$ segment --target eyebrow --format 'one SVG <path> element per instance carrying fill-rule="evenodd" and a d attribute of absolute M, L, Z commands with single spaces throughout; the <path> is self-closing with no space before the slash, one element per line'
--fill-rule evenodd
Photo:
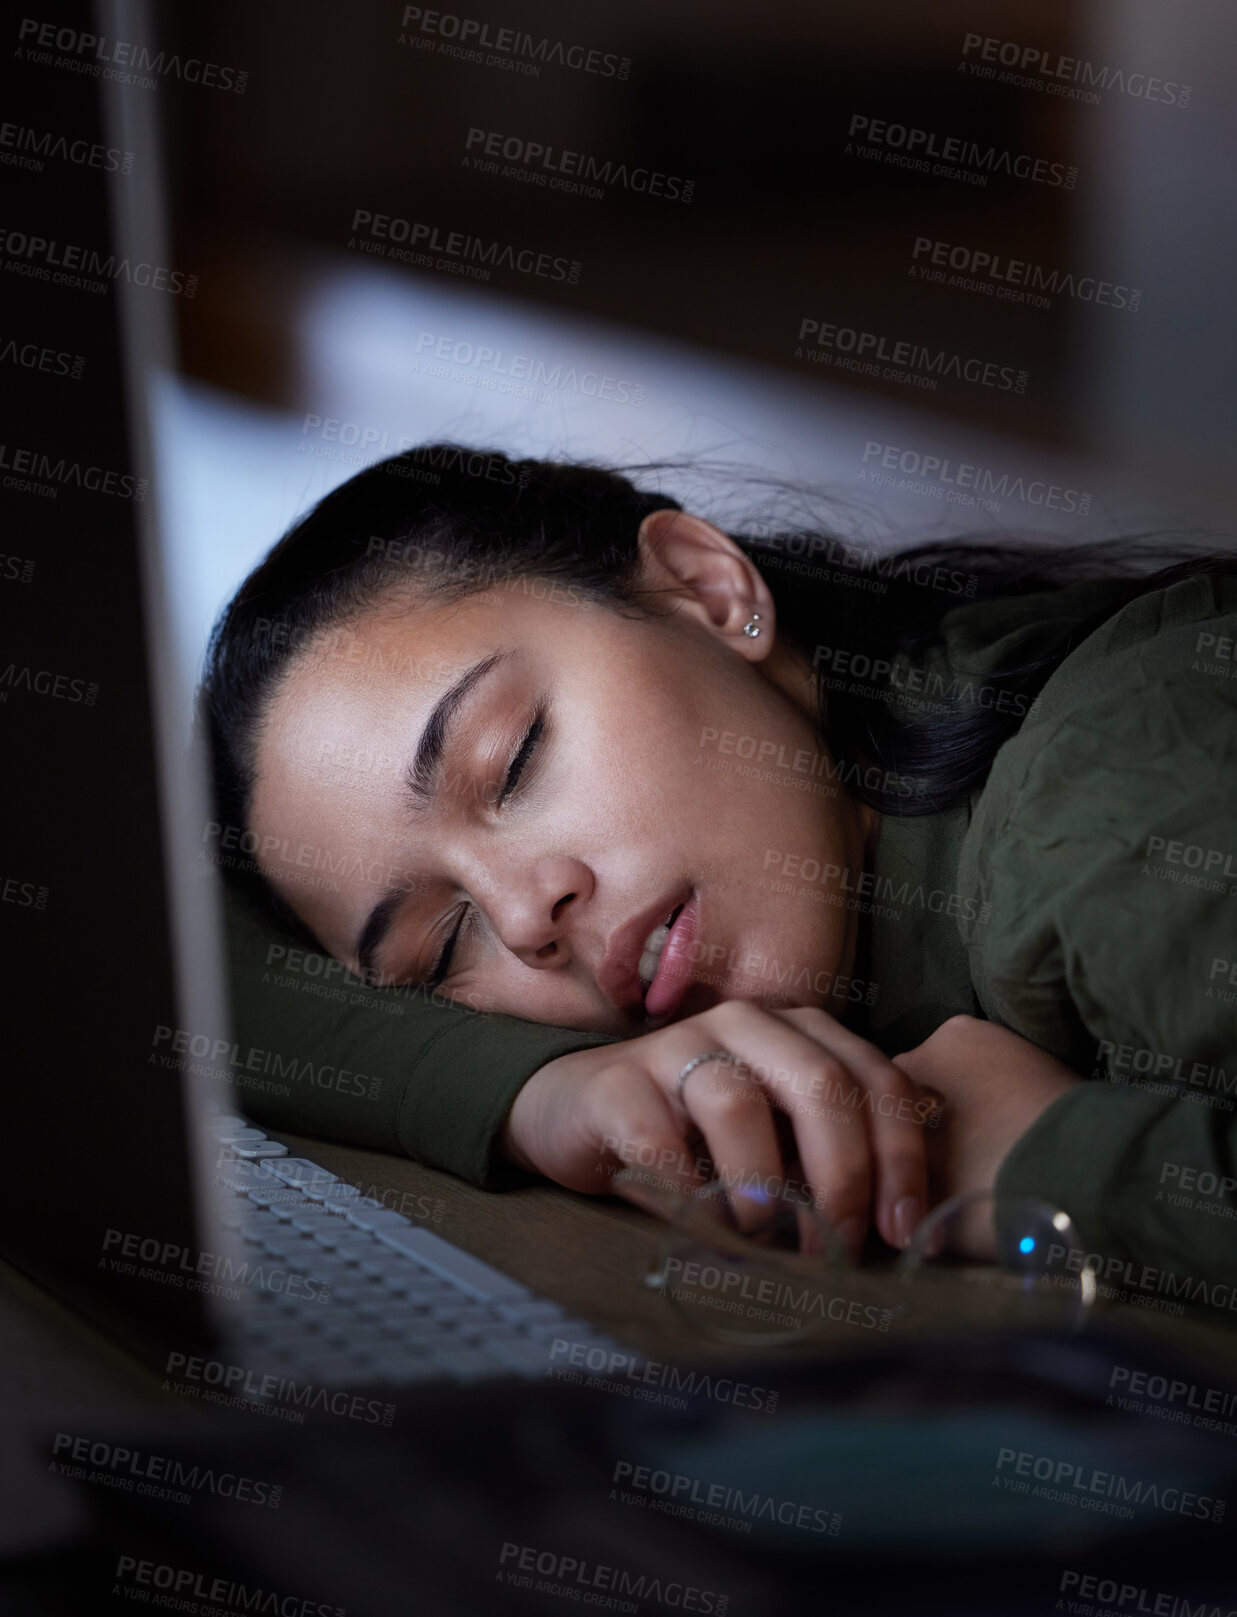
<path fill-rule="evenodd" d="M 512 653 L 496 652 L 474 664 L 443 694 L 428 717 L 413 758 L 405 774 L 405 784 L 418 810 L 428 806 L 435 793 L 450 723 L 455 713 L 479 681 Z"/>
<path fill-rule="evenodd" d="M 451 720 L 459 708 L 480 681 L 512 653 L 492 653 L 474 664 L 441 696 L 428 717 L 413 757 L 405 772 L 404 783 L 418 811 L 430 806 L 436 791 Z M 402 901 L 412 889 L 406 881 L 387 890 L 367 916 L 353 948 L 362 973 L 366 978 L 374 973 L 374 956 L 389 932 Z"/>

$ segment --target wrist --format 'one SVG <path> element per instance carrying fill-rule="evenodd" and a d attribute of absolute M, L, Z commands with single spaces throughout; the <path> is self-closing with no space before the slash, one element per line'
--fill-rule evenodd
<path fill-rule="evenodd" d="M 543 1133 L 542 1102 L 548 1077 L 564 1058 L 560 1057 L 547 1063 L 535 1071 L 519 1090 L 505 1120 L 498 1142 L 501 1154 L 516 1166 L 532 1174 L 543 1174 L 544 1170 L 533 1157 L 537 1142 Z"/>
<path fill-rule="evenodd" d="M 534 1173 L 538 1171 L 525 1150 L 522 1143 L 523 1133 L 522 1120 L 518 1115 L 523 1089 L 517 1096 L 504 1122 L 497 1141 L 499 1153 L 503 1158 L 517 1167 L 530 1173 Z"/>

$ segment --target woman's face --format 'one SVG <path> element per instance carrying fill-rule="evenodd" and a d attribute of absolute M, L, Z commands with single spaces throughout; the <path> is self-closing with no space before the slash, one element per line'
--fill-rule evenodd
<path fill-rule="evenodd" d="M 269 706 L 259 745 L 252 819 L 267 876 L 333 956 L 390 984 L 422 983 L 465 1005 L 561 1026 L 630 1036 L 730 998 L 842 1008 L 834 980 L 853 969 L 856 916 L 840 902 L 843 871 L 858 872 L 876 820 L 831 782 L 815 731 L 813 686 L 804 660 L 777 639 L 774 605 L 760 574 L 724 534 L 698 519 L 662 510 L 641 527 L 642 581 L 659 591 L 655 615 L 633 616 L 581 600 L 569 585 L 522 578 L 453 603 L 386 604 L 319 648 L 297 656 Z M 814 880 L 787 879 L 798 861 L 816 862 Z M 761 635 L 742 633 L 756 611 Z"/>

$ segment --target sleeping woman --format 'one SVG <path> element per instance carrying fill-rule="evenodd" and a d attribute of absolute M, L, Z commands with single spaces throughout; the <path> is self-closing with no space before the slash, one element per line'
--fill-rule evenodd
<path fill-rule="evenodd" d="M 538 1174 L 579 1192 L 605 1192 L 618 1169 L 643 1162 L 685 1188 L 706 1175 L 802 1183 L 844 1245 L 857 1253 L 873 1233 L 898 1248 L 942 1197 L 992 1186 L 1063 1207 L 1111 1273 L 1177 1277 L 1224 1311 L 1234 1275 L 1237 1129 L 1237 557 L 1150 555 L 1146 546 L 1019 550 L 940 544 L 863 566 L 826 534 L 734 535 L 609 471 L 432 445 L 365 469 L 302 518 L 243 584 L 214 630 L 202 693 L 216 779 L 218 856 L 236 867 L 228 895 L 236 1035 L 242 1048 L 301 1052 L 309 1075 L 284 1089 L 239 1081 L 258 1121 L 401 1152 L 497 1189 Z"/>

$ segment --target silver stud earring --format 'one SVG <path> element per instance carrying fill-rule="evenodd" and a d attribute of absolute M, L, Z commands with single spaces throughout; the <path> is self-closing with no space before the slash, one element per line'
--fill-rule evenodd
<path fill-rule="evenodd" d="M 754 639 L 762 632 L 758 626 L 762 614 L 757 612 L 753 612 L 750 619 L 744 626 L 742 632 L 747 636 Z"/>

